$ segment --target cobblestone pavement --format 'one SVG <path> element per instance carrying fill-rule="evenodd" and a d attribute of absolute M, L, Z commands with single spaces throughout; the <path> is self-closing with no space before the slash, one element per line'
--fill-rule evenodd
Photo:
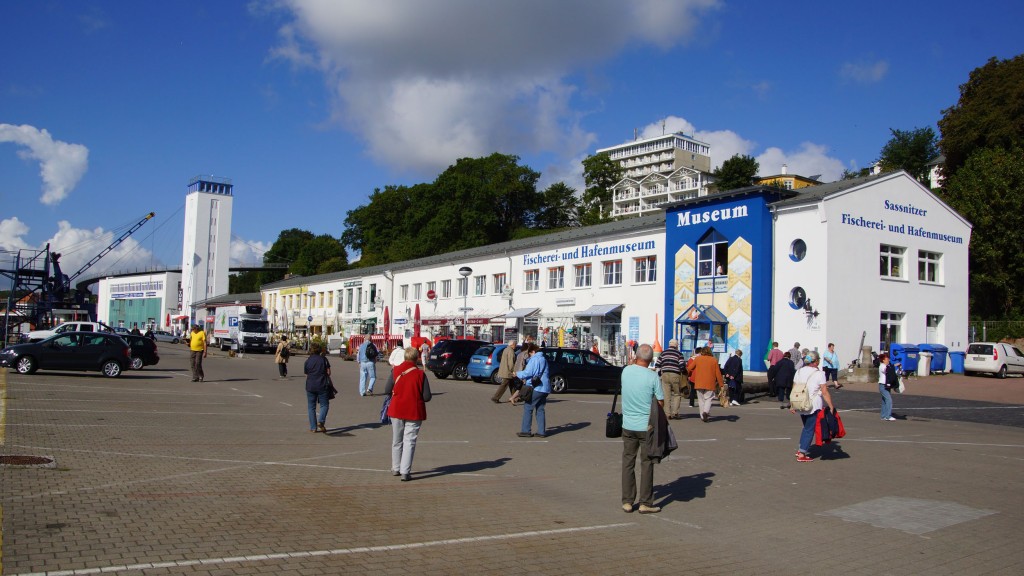
<path fill-rule="evenodd" d="M 431 379 L 434 393 L 417 447 L 411 483 L 390 475 L 390 429 L 376 423 L 382 397 L 359 397 L 355 364 L 332 359 L 340 395 L 331 405 L 327 435 L 308 432 L 300 356 L 291 361 L 292 377 L 278 381 L 271 356 L 209 357 L 206 362 L 207 383 L 189 382 L 185 349 L 161 344 L 161 365 L 111 380 L 95 374 L 8 374 L 0 389 L 4 407 L 1 455 L 51 456 L 54 467 L 0 467 L 2 574 L 396 574 L 414 572 L 429 574 L 784 574 L 799 573 L 888 574 L 1004 574 L 1024 571 L 1020 534 L 1024 521 L 1024 431 L 1017 422 L 975 418 L 976 406 L 942 402 L 950 419 L 910 410 L 911 394 L 896 398 L 897 423 L 880 421 L 869 385 L 837 391 L 848 437 L 813 452 L 814 463 L 793 461 L 801 421 L 769 400 L 712 411 L 711 423 L 701 423 L 694 409 L 673 425 L 681 447 L 655 469 L 655 503 L 664 507 L 660 515 L 623 514 L 619 498 L 621 441 L 603 438 L 604 420 L 612 395 L 579 393 L 553 396 L 549 402 L 547 439 L 517 439 L 522 409 L 490 403 L 491 385 Z M 996 405 L 985 414 L 1020 411 L 967 397 L 963 402 Z"/>

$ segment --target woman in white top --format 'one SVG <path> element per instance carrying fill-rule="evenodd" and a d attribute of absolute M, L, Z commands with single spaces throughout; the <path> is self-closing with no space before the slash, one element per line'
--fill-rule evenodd
<path fill-rule="evenodd" d="M 812 401 L 812 407 L 810 411 L 791 411 L 800 415 L 803 422 L 803 429 L 800 437 L 798 450 L 795 455 L 798 462 L 810 462 L 814 460 L 808 456 L 809 448 L 814 439 L 814 428 L 817 422 L 818 412 L 822 411 L 823 405 L 827 405 L 829 410 L 835 410 L 828 389 L 825 374 L 819 367 L 820 358 L 818 353 L 814 351 L 808 351 L 804 358 L 804 365 L 797 373 L 794 380 L 806 382 L 808 395 Z"/>
<path fill-rule="evenodd" d="M 882 421 L 894 421 L 897 419 L 892 416 L 892 409 L 893 403 L 890 391 L 893 387 L 898 386 L 898 377 L 895 368 L 891 363 L 890 358 L 888 353 L 883 353 L 879 355 L 879 389 L 882 399 L 881 411 L 880 415 Z"/>

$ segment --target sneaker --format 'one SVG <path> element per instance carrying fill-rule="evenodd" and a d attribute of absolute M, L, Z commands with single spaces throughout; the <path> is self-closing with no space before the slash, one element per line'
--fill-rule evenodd
<path fill-rule="evenodd" d="M 532 434 L 531 433 L 523 432 L 519 432 L 521 433 L 517 433 L 517 436 L 521 438 L 527 438 L 532 437 Z"/>
<path fill-rule="evenodd" d="M 633 504 L 629 503 L 623 503 L 622 506 L 623 511 L 627 513 L 632 513 L 634 509 Z"/>
<path fill-rule="evenodd" d="M 644 514 L 651 514 L 660 512 L 662 508 L 655 506 L 649 506 L 641 504 L 638 509 L 639 513 Z"/>
<path fill-rule="evenodd" d="M 396 477 L 401 475 L 399 471 L 395 470 L 392 470 L 392 472 L 393 476 L 397 476 Z"/>
<path fill-rule="evenodd" d="M 887 421 L 894 421 L 898 420 L 894 417 L 891 416 L 887 418 L 883 418 L 882 420 Z"/>
<path fill-rule="evenodd" d="M 806 455 L 801 453 L 796 458 L 797 462 L 812 462 L 814 458 L 811 458 Z"/>
<path fill-rule="evenodd" d="M 733 400 L 732 402 L 731 400 L 731 405 L 734 406 L 740 406 L 741 404 L 737 401 Z"/>
<path fill-rule="evenodd" d="M 411 475 L 409 474 L 403 474 L 401 477 L 401 481 L 405 482 L 410 481 L 411 481 Z"/>

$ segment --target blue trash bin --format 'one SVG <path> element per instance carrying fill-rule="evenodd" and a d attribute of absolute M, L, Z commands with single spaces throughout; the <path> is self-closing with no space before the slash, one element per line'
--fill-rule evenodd
<path fill-rule="evenodd" d="M 920 349 L 916 346 L 912 344 L 894 344 L 890 344 L 890 354 L 891 362 L 899 362 L 902 366 L 903 372 L 916 372 L 918 367 L 919 355 Z"/>
<path fill-rule="evenodd" d="M 964 374 L 964 367 L 966 352 L 962 351 L 951 351 L 949 353 L 952 372 L 958 374 Z"/>
<path fill-rule="evenodd" d="M 921 352 L 930 352 L 933 354 L 930 366 L 931 373 L 944 372 L 946 371 L 946 358 L 948 351 L 948 347 L 940 344 L 919 344 L 918 347 Z"/>

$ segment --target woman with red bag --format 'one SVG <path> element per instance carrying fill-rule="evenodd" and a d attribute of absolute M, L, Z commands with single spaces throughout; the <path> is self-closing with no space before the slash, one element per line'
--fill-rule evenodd
<path fill-rule="evenodd" d="M 426 418 L 425 403 L 431 399 L 429 383 L 423 370 L 416 367 L 416 361 L 420 352 L 415 348 L 409 347 L 404 349 L 404 362 L 393 368 L 393 383 L 390 379 L 384 394 L 392 396 L 387 412 L 391 420 L 393 432 L 391 472 L 403 481 L 411 480 L 411 466 L 421 424 Z"/>

